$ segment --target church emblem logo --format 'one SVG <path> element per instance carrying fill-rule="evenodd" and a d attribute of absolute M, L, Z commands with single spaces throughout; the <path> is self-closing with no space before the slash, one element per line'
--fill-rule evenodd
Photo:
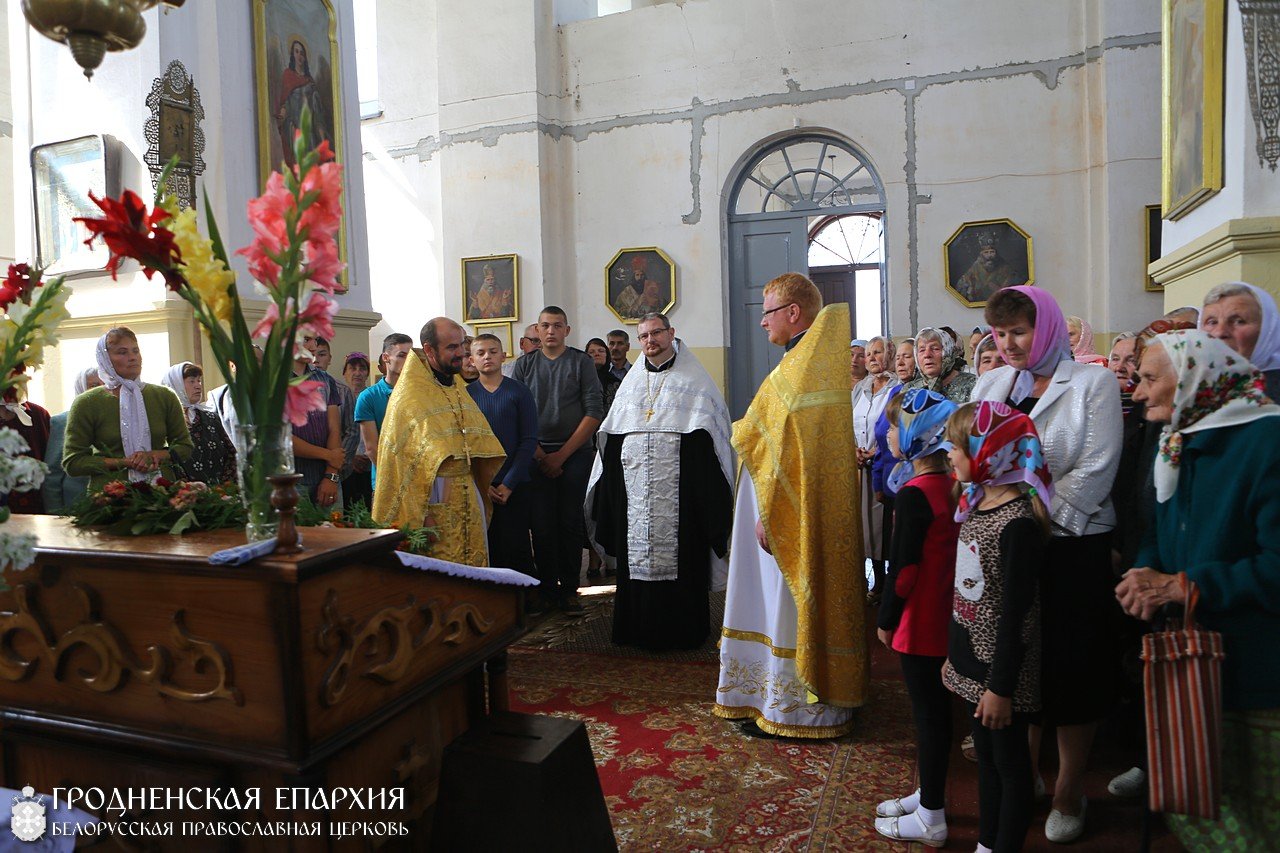
<path fill-rule="evenodd" d="M 25 842 L 34 842 L 42 837 L 47 827 L 46 810 L 42 797 L 36 795 L 33 787 L 27 786 L 22 789 L 21 796 L 14 796 L 10 824 L 13 835 L 19 840 Z"/>

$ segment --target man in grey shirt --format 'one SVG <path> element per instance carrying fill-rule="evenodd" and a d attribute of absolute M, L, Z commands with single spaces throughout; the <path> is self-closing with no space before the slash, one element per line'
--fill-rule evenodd
<path fill-rule="evenodd" d="M 528 386 L 537 403 L 539 414 L 539 443 L 530 491 L 534 509 L 532 525 L 534 552 L 541 584 L 540 589 L 543 606 L 557 606 L 572 615 L 583 612 L 577 593 L 585 537 L 584 500 L 593 458 L 591 441 L 603 415 L 603 394 L 594 360 L 583 351 L 565 345 L 570 330 L 564 310 L 550 305 L 539 314 L 538 331 L 543 346 L 518 358 L 512 377 Z"/>

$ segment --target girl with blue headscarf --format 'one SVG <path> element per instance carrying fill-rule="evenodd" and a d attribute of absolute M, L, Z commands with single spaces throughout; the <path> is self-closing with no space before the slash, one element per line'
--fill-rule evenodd
<path fill-rule="evenodd" d="M 947 838 L 944 805 L 952 726 L 951 698 L 940 677 L 947 653 L 959 524 L 955 521 L 950 477 L 946 463 L 946 424 L 956 405 L 937 392 L 915 388 L 893 398 L 886 408 L 889 447 L 900 461 L 889 477 L 897 489 L 894 526 L 888 573 L 878 619 L 878 637 L 889 649 L 898 652 L 916 727 L 920 788 L 907 796 L 882 802 L 877 808 L 876 829 L 886 837 L 938 846 Z"/>

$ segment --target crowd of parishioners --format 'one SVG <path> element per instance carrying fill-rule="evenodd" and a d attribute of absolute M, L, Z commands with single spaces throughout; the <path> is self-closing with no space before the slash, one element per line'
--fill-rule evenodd
<path fill-rule="evenodd" d="M 531 608 L 582 612 L 577 594 L 583 548 L 590 554 L 589 578 L 602 575 L 601 555 L 587 543 L 582 507 L 591 465 L 592 438 L 629 366 L 630 336 L 616 329 L 604 340 L 593 338 L 583 351 L 567 345 L 570 328 L 563 312 L 552 306 L 519 339 L 519 355 L 544 352 L 514 381 L 519 359 L 507 360 L 502 343 L 493 335 L 465 338 L 461 378 L 493 427 L 509 457 L 490 490 L 496 510 L 490 528 L 491 562 L 546 579 Z M 8 508 L 17 513 L 61 513 L 89 488 L 98 489 L 112 479 L 229 482 L 236 480 L 237 419 L 226 384 L 205 393 L 202 367 L 190 361 L 171 365 L 159 386 L 141 380 L 143 356 L 136 333 L 124 326 L 108 330 L 97 342 L 96 363 L 77 374 L 70 411 L 53 416 L 31 401 L 0 406 L 0 420 L 26 438 L 30 456 L 43 460 L 51 469 L 42 490 L 9 495 Z M 295 361 L 294 374 L 325 383 L 326 407 L 310 413 L 305 425 L 291 428 L 296 470 L 304 476 L 298 488 L 317 506 L 334 512 L 359 502 L 371 508 L 379 438 L 390 395 L 416 342 L 406 334 L 387 335 L 375 363 L 364 352 L 349 352 L 335 378 L 329 341 L 307 336 L 302 343 L 309 356 Z"/>
<path fill-rule="evenodd" d="M 985 306 L 986 325 L 973 329 L 966 345 L 948 328 L 926 328 L 902 342 L 881 337 L 851 342 L 855 437 L 864 471 L 863 528 L 876 579 L 870 601 L 878 610 L 878 636 L 900 659 L 917 729 L 919 789 L 878 805 L 876 827 L 885 836 L 937 846 L 946 841 L 945 792 L 955 692 L 969 701 L 974 720 L 962 750 L 979 764 L 980 850 L 1022 850 L 1036 799 L 1053 798 L 1044 834 L 1052 842 L 1069 843 L 1084 834 L 1088 806 L 1083 783 L 1096 731 L 1103 721 L 1129 731 L 1134 767 L 1109 781 L 1110 794 L 1128 798 L 1146 793 L 1140 637 L 1179 609 L 1191 588 L 1198 592 L 1197 622 L 1224 637 L 1222 820 L 1165 817 L 1188 851 L 1274 849 L 1280 828 L 1280 575 L 1280 384 L 1280 317 L 1271 293 L 1239 281 L 1212 288 L 1201 307 L 1180 308 L 1115 338 L 1107 355 L 1095 351 L 1089 323 L 1064 315 L 1048 291 L 1027 286 L 1000 289 Z M 1057 740 L 1057 773 L 1048 784 L 1039 767 L 1045 731 Z M 1006 516 L 1020 499 L 1040 508 L 1020 528 Z"/>
<path fill-rule="evenodd" d="M 1242 282 L 1211 289 L 1201 308 L 1181 308 L 1114 339 L 1107 355 L 1096 352 L 1089 323 L 1064 315 L 1048 290 L 1023 286 L 997 291 L 967 340 L 948 327 L 924 328 L 906 340 L 851 341 L 852 405 L 857 459 L 864 471 L 862 512 L 880 639 L 900 656 L 918 730 L 920 789 L 878 806 L 877 828 L 890 837 L 931 842 L 945 839 L 944 792 L 952 719 L 943 673 L 961 599 L 980 601 L 984 587 L 1005 589 L 1009 612 L 985 616 L 973 608 L 970 640 L 992 680 L 974 687 L 978 715 L 963 748 L 980 761 L 982 836 L 992 849 L 1020 849 L 1036 797 L 1053 795 L 1045 832 L 1050 841 L 1071 842 L 1085 831 L 1084 777 L 1098 724 L 1124 707 L 1140 720 L 1142 695 L 1131 678 L 1139 635 L 1192 585 L 1199 591 L 1199 622 L 1224 635 L 1224 822 L 1169 818 L 1189 849 L 1216 849 L 1225 832 L 1267 844 L 1280 834 L 1280 664 L 1271 652 L 1280 645 L 1280 419 L 1280 316 L 1270 293 Z M 582 612 L 577 593 L 586 538 L 583 510 L 596 430 L 630 365 L 628 335 L 619 329 L 575 349 L 566 313 L 551 305 L 524 331 L 512 363 L 492 334 L 467 340 L 461 374 L 508 456 L 491 485 L 490 561 L 541 578 L 536 608 Z M 173 364 L 160 386 L 141 382 L 142 355 L 136 334 L 119 326 L 98 340 L 95 364 L 77 376 L 71 411 L 55 416 L 29 402 L 0 405 L 0 422 L 17 430 L 51 470 L 42 491 L 9 495 L 12 512 L 59 512 L 85 490 L 113 479 L 233 480 L 237 427 L 225 384 L 205 396 L 200 365 Z M 335 379 L 327 341 L 309 338 L 294 371 L 327 384 L 327 404 L 293 432 L 295 460 L 309 498 L 325 508 L 371 499 L 383 415 L 414 340 L 395 333 L 386 338 L 375 364 L 362 352 L 349 353 Z M 1038 496 L 1048 543 L 993 534 L 999 561 L 968 559 L 949 481 L 987 482 L 990 493 L 1042 469 L 1045 483 Z M 1144 789 L 1143 750 L 1134 742 L 1134 768 L 1110 781 L 1111 793 L 1131 797 Z M 970 495 L 959 506 L 979 534 L 995 525 L 990 496 Z M 1042 731 L 1054 731 L 1059 767 L 1051 787 L 1038 771 Z M 1014 441 L 992 441 L 991 435 L 1020 430 Z"/>

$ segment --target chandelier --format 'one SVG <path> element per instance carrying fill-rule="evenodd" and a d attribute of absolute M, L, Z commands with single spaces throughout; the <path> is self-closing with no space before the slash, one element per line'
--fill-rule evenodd
<path fill-rule="evenodd" d="M 22 0 L 22 8 L 27 21 L 36 31 L 55 41 L 66 44 L 89 80 L 106 53 L 131 49 L 138 46 L 147 30 L 141 14 L 161 3 L 174 8 L 182 6 L 185 0 Z"/>

